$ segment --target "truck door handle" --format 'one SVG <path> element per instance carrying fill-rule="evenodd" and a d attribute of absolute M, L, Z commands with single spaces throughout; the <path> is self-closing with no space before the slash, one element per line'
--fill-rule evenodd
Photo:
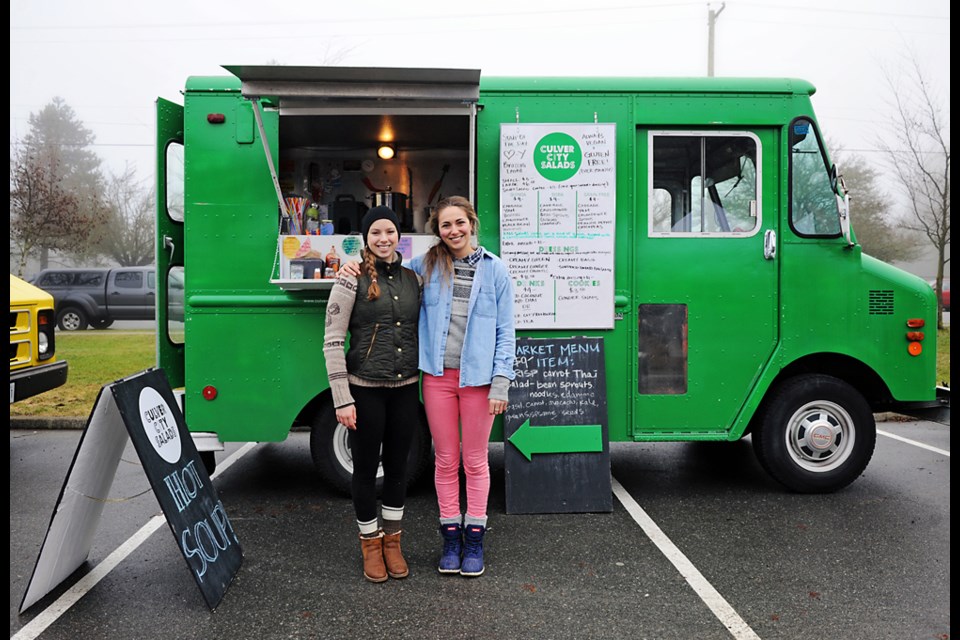
<path fill-rule="evenodd" d="M 776 234 L 774 230 L 770 229 L 764 233 L 764 258 L 768 260 L 772 260 L 775 258 L 777 249 L 776 244 Z"/>
<path fill-rule="evenodd" d="M 169 258 L 169 262 L 172 263 L 173 261 L 175 250 L 175 245 L 171 236 L 165 235 L 163 237 L 163 245 L 165 249 L 169 250 L 170 254 Z"/>

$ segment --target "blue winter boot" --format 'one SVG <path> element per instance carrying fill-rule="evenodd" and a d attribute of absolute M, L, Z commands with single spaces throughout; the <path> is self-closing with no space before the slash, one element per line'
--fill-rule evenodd
<path fill-rule="evenodd" d="M 471 524 L 466 526 L 464 533 L 463 555 L 460 570 L 462 576 L 474 577 L 482 575 L 484 571 L 483 554 L 483 539 L 486 529 L 483 525 Z"/>
<path fill-rule="evenodd" d="M 460 523 L 440 524 L 440 532 L 443 539 L 443 548 L 439 563 L 438 569 L 440 573 L 449 574 L 459 573 L 461 568 L 461 539 L 462 529 Z"/>

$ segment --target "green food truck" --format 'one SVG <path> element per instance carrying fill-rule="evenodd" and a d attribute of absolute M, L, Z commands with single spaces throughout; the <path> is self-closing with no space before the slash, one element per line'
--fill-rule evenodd
<path fill-rule="evenodd" d="M 294 427 L 311 428 L 310 447 L 319 474 L 347 492 L 352 466 L 346 432 L 335 422 L 322 351 L 325 306 L 337 263 L 357 258 L 360 248 L 359 221 L 368 206 L 390 206 L 402 222 L 401 252 L 407 260 L 434 241 L 424 227 L 431 208 L 444 195 L 463 195 L 474 201 L 480 217 L 479 242 L 505 259 L 514 281 L 517 336 L 533 338 L 600 337 L 604 348 L 609 441 L 734 441 L 749 435 L 759 460 L 772 477 L 794 492 L 828 492 L 844 487 L 864 472 L 877 440 L 874 412 L 891 411 L 949 422 L 949 391 L 936 387 L 936 299 L 924 280 L 863 254 L 849 222 L 847 189 L 827 150 L 811 103 L 814 87 L 804 80 L 785 78 L 482 77 L 478 70 L 390 68 L 227 66 L 224 76 L 187 78 L 182 105 L 157 99 L 157 169 L 158 363 L 181 398 L 187 424 L 209 469 L 226 441 L 283 441 Z M 424 424 L 411 451 L 412 482 L 430 461 L 430 435 Z M 503 439 L 502 419 L 496 420 L 493 438 Z"/>

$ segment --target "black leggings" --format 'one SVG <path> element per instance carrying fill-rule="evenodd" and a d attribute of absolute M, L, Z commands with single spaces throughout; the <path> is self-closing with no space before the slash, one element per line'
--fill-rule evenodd
<path fill-rule="evenodd" d="M 382 461 L 384 472 L 382 503 L 387 506 L 400 508 L 404 506 L 406 492 L 408 455 L 415 429 L 419 422 L 419 400 L 418 383 L 395 388 L 365 387 L 350 384 L 350 391 L 355 401 L 357 416 L 357 429 L 349 431 L 348 437 L 353 459 L 352 496 L 358 522 L 367 522 L 377 518 L 376 475 L 379 465 Z"/>

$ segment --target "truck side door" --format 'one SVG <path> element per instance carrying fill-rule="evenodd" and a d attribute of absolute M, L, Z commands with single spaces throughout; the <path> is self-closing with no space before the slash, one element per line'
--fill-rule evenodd
<path fill-rule="evenodd" d="M 634 281 L 633 286 L 637 342 L 634 435 L 701 434 L 708 439 L 720 439 L 733 427 L 749 393 L 774 350 L 778 335 L 778 260 L 775 254 L 779 210 L 777 132 L 773 129 L 637 129 L 638 186 Z"/>
<path fill-rule="evenodd" d="M 157 332 L 157 363 L 164 371 L 172 388 L 184 386 L 185 333 L 184 328 L 185 310 L 184 233 L 184 149 L 183 145 L 184 107 L 158 97 L 156 102 L 157 132 L 157 166 L 156 261 L 158 285 L 156 310 Z"/>

